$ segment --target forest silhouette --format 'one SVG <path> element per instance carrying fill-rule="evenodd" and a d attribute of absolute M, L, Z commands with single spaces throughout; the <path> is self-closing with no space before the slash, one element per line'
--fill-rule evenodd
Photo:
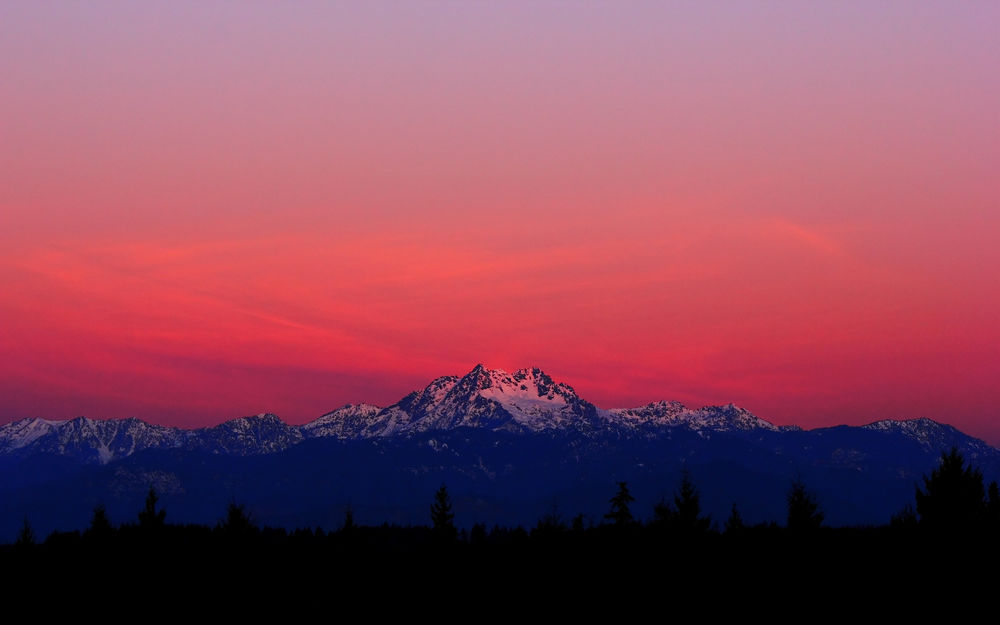
<path fill-rule="evenodd" d="M 517 571 L 528 579 L 581 577 L 578 583 L 619 585 L 651 583 L 645 571 L 695 593 L 708 592 L 695 581 L 732 584 L 738 580 L 743 593 L 778 582 L 807 593 L 814 583 L 831 583 L 845 575 L 864 583 L 903 583 L 962 557 L 995 557 L 1000 539 L 1000 491 L 995 482 L 984 487 L 982 474 L 953 449 L 942 454 L 939 466 L 915 485 L 914 502 L 880 526 L 826 527 L 821 503 L 800 478 L 791 479 L 786 496 L 787 522 L 746 524 L 735 503 L 727 519 L 714 519 L 703 513 L 695 476 L 684 470 L 672 496 L 651 504 L 634 500 L 626 481 L 609 490 L 607 513 L 600 520 L 562 516 L 556 504 L 531 527 L 507 527 L 477 523 L 467 526 L 455 515 L 446 484 L 430 495 L 426 526 L 358 525 L 347 507 L 342 527 L 285 529 L 258 525 L 244 505 L 230 500 L 215 526 L 170 523 L 169 511 L 159 506 L 157 494 L 152 487 L 134 521 L 112 525 L 102 504 L 95 507 L 88 527 L 82 531 L 56 531 L 44 538 L 36 536 L 27 518 L 15 543 L 0 546 L 0 561 L 28 575 L 55 570 L 85 579 L 113 579 L 125 584 L 177 582 L 180 578 L 211 583 L 234 583 L 249 572 L 285 583 L 315 584 L 321 578 L 351 587 L 388 570 L 419 587 L 441 580 L 465 586 L 478 576 L 492 580 L 503 571 Z M 646 520 L 640 511 L 645 504 L 652 514 Z"/>

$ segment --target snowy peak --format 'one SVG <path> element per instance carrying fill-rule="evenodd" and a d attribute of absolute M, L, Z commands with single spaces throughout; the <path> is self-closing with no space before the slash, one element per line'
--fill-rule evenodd
<path fill-rule="evenodd" d="M 917 442 L 926 450 L 936 450 L 947 449 L 953 446 L 965 449 L 970 458 L 976 459 L 990 447 L 986 443 L 969 436 L 952 426 L 938 422 L 928 418 L 918 418 L 914 419 L 894 420 L 889 419 L 881 420 L 862 426 L 862 429 L 890 434 L 898 434 Z"/>
<path fill-rule="evenodd" d="M 273 414 L 268 413 L 234 419 L 214 427 L 196 431 L 198 435 L 196 446 L 211 452 L 239 455 L 251 455 L 281 451 L 302 441 L 304 436 L 300 428 L 290 426 Z"/>
<path fill-rule="evenodd" d="M 51 421 L 40 419 L 25 419 L 0 427 L 0 451 L 15 452 L 20 450 L 61 455 L 72 455 L 103 464 L 152 447 L 173 447 L 181 445 L 187 436 L 181 431 L 162 426 L 151 425 L 136 418 L 99 420 L 80 417 L 67 421 Z"/>
<path fill-rule="evenodd" d="M 385 408 L 369 404 L 346 404 L 305 425 L 291 426 L 269 413 L 234 419 L 213 427 L 189 430 L 152 425 L 136 419 L 98 420 L 82 417 L 65 421 L 25 419 L 0 426 L 0 455 L 22 457 L 35 453 L 71 456 L 85 463 L 106 463 L 149 449 L 181 449 L 228 455 L 257 455 L 284 451 L 308 438 L 333 438 L 352 440 L 413 435 L 417 433 L 465 428 L 514 433 L 567 432 L 594 438 L 627 435 L 656 436 L 672 428 L 686 428 L 706 438 L 719 434 L 757 437 L 768 433 L 798 430 L 795 426 L 776 426 L 733 404 L 692 409 L 674 401 L 657 401 L 639 407 L 603 410 L 579 397 L 571 386 L 556 381 L 538 367 L 519 369 L 511 373 L 479 364 L 463 376 L 442 376 Z M 920 443 L 926 450 L 939 450 L 953 445 L 977 453 L 987 453 L 989 446 L 953 428 L 928 419 L 878 421 L 862 427 L 866 430 L 907 437 Z"/>
<path fill-rule="evenodd" d="M 697 409 L 689 409 L 679 402 L 669 401 L 658 401 L 637 408 L 615 409 L 608 411 L 614 420 L 616 418 L 626 425 L 684 426 L 700 432 L 723 431 L 728 432 L 741 431 L 745 432 L 756 431 L 780 431 L 779 427 L 754 415 L 750 412 L 732 403 L 721 406 L 707 406 Z"/>
<path fill-rule="evenodd" d="M 0 426 L 0 451 L 10 451 L 24 448 L 39 439 L 53 434 L 66 421 L 54 421 L 37 418 L 26 418 Z"/>
<path fill-rule="evenodd" d="M 501 369 L 488 369 L 480 364 L 458 381 L 455 387 L 455 391 L 462 394 L 477 393 L 481 396 L 496 399 L 501 402 L 509 398 L 546 401 L 566 404 L 579 399 L 574 390 L 567 384 L 554 382 L 550 376 L 538 368 L 522 369 L 509 373 Z"/>
<path fill-rule="evenodd" d="M 760 430 L 779 431 L 777 426 L 756 416 L 742 408 L 731 403 L 724 406 L 707 406 L 693 412 L 693 421 L 697 422 L 703 426 L 711 428 L 749 431 L 750 430 Z"/>
<path fill-rule="evenodd" d="M 435 379 L 425 388 L 411 393 L 396 403 L 374 414 L 344 418 L 342 429 L 326 427 L 336 436 L 347 437 L 347 424 L 354 418 L 354 437 L 374 437 L 467 427 L 499 431 L 524 432 L 585 425 L 593 420 L 596 410 L 592 405 L 580 399 L 569 385 L 558 383 L 538 368 L 523 369 L 510 373 L 500 369 L 489 369 L 480 363 L 463 376 L 446 376 Z M 317 427 L 316 432 L 325 431 Z"/>
<path fill-rule="evenodd" d="M 913 419 L 904 419 L 900 420 L 886 419 L 873 422 L 861 427 L 867 430 L 903 432 L 917 435 L 929 432 L 939 432 L 946 429 L 955 429 L 950 426 L 945 425 L 928 418 L 917 418 Z"/>
<path fill-rule="evenodd" d="M 609 413 L 627 422 L 638 424 L 653 423 L 670 423 L 678 420 L 679 415 L 688 410 L 682 403 L 674 401 L 657 401 L 639 407 L 633 408 L 611 409 Z"/>
<path fill-rule="evenodd" d="M 322 416 L 318 419 L 302 426 L 302 431 L 306 437 L 322 437 L 351 438 L 357 436 L 357 433 L 365 431 L 373 422 L 382 409 L 376 405 L 361 403 L 363 404 L 347 404 Z"/>
<path fill-rule="evenodd" d="M 440 403 L 443 412 L 453 415 L 452 421 L 457 425 L 486 427 L 512 431 L 536 431 L 581 425 L 597 414 L 592 405 L 580 399 L 570 385 L 557 383 L 539 368 L 526 368 L 509 373 L 501 369 L 488 369 L 480 364 L 456 382 Z M 457 418 L 462 411 L 468 413 L 468 418 Z"/>
<path fill-rule="evenodd" d="M 81 417 L 65 421 L 48 421 L 41 419 L 26 419 L 0 426 L 0 453 L 22 455 L 37 453 L 74 457 L 86 463 L 106 464 L 148 449 L 164 449 L 181 448 L 236 455 L 268 453 L 285 449 L 302 440 L 304 436 L 298 427 L 287 425 L 272 413 L 235 419 L 213 427 L 196 430 L 187 430 L 150 424 L 135 418 L 99 420 Z"/>
<path fill-rule="evenodd" d="M 283 420 L 275 414 L 269 413 L 261 413 L 261 414 L 236 418 L 229 420 L 215 427 L 218 428 L 228 428 L 234 430 L 245 430 L 257 428 L 282 426 L 286 425 Z"/>
<path fill-rule="evenodd" d="M 330 412 L 325 414 L 318 419 L 303 426 L 307 428 L 313 427 L 318 424 L 340 420 L 350 417 L 357 416 L 371 418 L 383 409 L 373 404 L 361 403 L 359 404 L 347 404 Z"/>

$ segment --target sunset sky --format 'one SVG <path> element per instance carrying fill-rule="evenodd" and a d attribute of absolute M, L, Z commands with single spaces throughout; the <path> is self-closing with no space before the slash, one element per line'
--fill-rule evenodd
<path fill-rule="evenodd" d="M 127 417 L 192 428 L 266 410 L 298 424 L 348 402 L 390 403 L 441 374 L 463 374 L 478 363 L 506 370 L 536 365 L 604 408 L 672 398 L 693 406 L 734 402 L 771 421 L 809 427 L 927 416 L 1000 444 L 1000 2 L 527 2 L 2 2 L 0 17 L 0 423 L 22 418 Z"/>

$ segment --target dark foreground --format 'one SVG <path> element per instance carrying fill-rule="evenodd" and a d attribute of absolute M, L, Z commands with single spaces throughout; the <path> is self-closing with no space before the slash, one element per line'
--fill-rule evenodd
<path fill-rule="evenodd" d="M 248 528 L 237 533 L 197 526 L 162 526 L 153 530 L 130 525 L 99 535 L 75 532 L 54 534 L 41 543 L 0 546 L 6 604 L 44 606 L 46 610 L 91 610 L 98 603 L 124 619 L 139 609 L 161 614 L 206 609 L 248 614 L 261 610 L 292 612 L 323 610 L 324 620 L 363 620 L 380 616 L 402 615 L 454 619 L 472 608 L 481 616 L 577 616 L 659 614 L 655 620 L 675 620 L 679 609 L 705 618 L 726 614 L 760 615 L 808 621 L 824 616 L 876 609 L 909 614 L 942 609 L 956 615 L 973 606 L 994 604 L 1000 543 L 994 533 L 928 532 L 919 527 L 823 528 L 798 533 L 770 525 L 725 532 L 676 533 L 648 527 L 537 528 L 531 531 L 481 528 L 453 539 L 425 527 L 352 527 L 329 533 Z"/>

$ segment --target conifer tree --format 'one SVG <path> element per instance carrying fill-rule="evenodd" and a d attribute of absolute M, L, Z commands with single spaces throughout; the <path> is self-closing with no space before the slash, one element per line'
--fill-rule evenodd
<path fill-rule="evenodd" d="M 540 518 L 534 529 L 533 533 L 537 533 L 541 535 L 549 534 L 553 534 L 565 531 L 567 528 L 559 511 L 558 504 L 554 499 L 550 510 Z"/>
<path fill-rule="evenodd" d="M 111 535 L 113 531 L 112 525 L 107 515 L 106 510 L 103 504 L 100 503 L 95 506 L 89 527 L 85 532 L 85 536 L 89 538 L 101 540 L 105 539 Z"/>
<path fill-rule="evenodd" d="M 469 536 L 469 540 L 470 544 L 478 545 L 486 542 L 487 538 L 487 530 L 485 524 L 480 521 L 472 526 Z"/>
<path fill-rule="evenodd" d="M 983 476 L 979 469 L 966 464 L 964 459 L 955 446 L 947 453 L 942 453 L 940 464 L 929 476 L 923 476 L 924 488 L 916 487 L 916 509 L 922 525 L 928 528 L 953 530 L 980 526 L 986 518 L 987 504 L 983 484 Z"/>
<path fill-rule="evenodd" d="M 18 534 L 18 537 L 15 543 L 16 546 L 21 547 L 27 547 L 35 545 L 36 541 L 33 529 L 27 517 L 25 517 L 23 521 L 22 527 Z"/>
<path fill-rule="evenodd" d="M 457 531 L 453 521 L 454 515 L 449 495 L 446 486 L 443 484 L 435 493 L 434 500 L 430 508 L 430 512 L 432 524 L 435 534 L 441 539 L 448 541 L 454 540 L 457 535 Z"/>
<path fill-rule="evenodd" d="M 996 530 L 1000 530 L 1000 488 L 995 480 L 990 483 L 987 496 L 986 511 L 987 522 L 992 529 Z"/>
<path fill-rule="evenodd" d="M 787 506 L 787 526 L 789 530 L 798 531 L 805 531 L 817 529 L 821 526 L 824 519 L 824 515 L 815 499 L 807 490 L 800 478 L 795 478 L 786 496 Z"/>
<path fill-rule="evenodd" d="M 725 534 L 735 534 L 744 531 L 745 525 L 736 503 L 734 502 L 731 508 L 731 513 L 725 524 Z"/>
<path fill-rule="evenodd" d="M 228 504 L 226 517 L 220 526 L 224 534 L 232 538 L 245 538 L 256 532 L 256 528 L 252 520 L 250 515 L 246 510 L 245 505 L 238 504 L 233 500 Z"/>
<path fill-rule="evenodd" d="M 692 533 L 702 533 L 708 530 L 711 522 L 710 518 L 701 516 L 700 496 L 690 476 L 689 471 L 685 469 L 682 473 L 680 484 L 674 498 L 674 505 L 675 509 L 673 525 L 680 531 Z"/>
<path fill-rule="evenodd" d="M 909 530 L 915 527 L 918 522 L 916 513 L 911 504 L 907 503 L 897 512 L 890 517 L 890 527 L 899 530 Z"/>
<path fill-rule="evenodd" d="M 157 510 L 158 497 L 153 487 L 151 486 L 147 496 L 143 510 L 141 510 L 138 516 L 140 527 L 146 529 L 155 529 L 163 527 L 166 513 L 163 509 Z"/>
<path fill-rule="evenodd" d="M 614 525 L 620 527 L 634 523 L 634 519 L 630 509 L 629 504 L 635 500 L 628 490 L 627 482 L 623 481 L 618 483 L 619 488 L 617 493 L 609 501 L 611 507 L 608 513 L 605 514 L 605 518 L 613 522 Z"/>
<path fill-rule="evenodd" d="M 653 507 L 653 519 L 652 524 L 659 528 L 666 528 L 673 524 L 675 516 L 675 511 L 664 495 Z"/>

